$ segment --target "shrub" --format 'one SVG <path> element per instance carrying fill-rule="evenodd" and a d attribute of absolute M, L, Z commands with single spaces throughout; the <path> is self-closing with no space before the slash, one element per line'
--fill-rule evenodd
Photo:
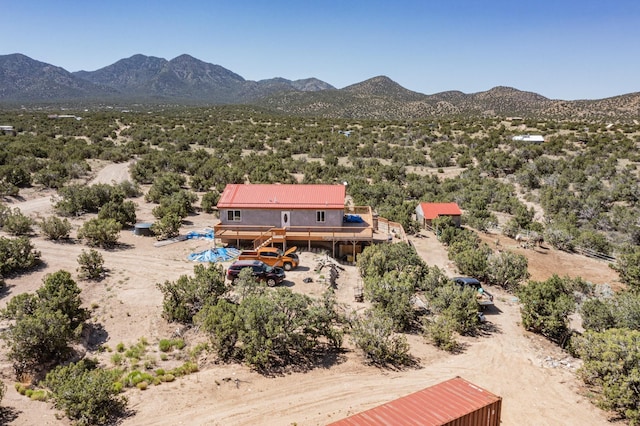
<path fill-rule="evenodd" d="M 634 424 L 640 423 L 640 390 L 638 386 L 640 382 L 640 372 L 638 368 L 640 361 L 640 331 L 625 329 L 610 329 L 602 332 L 588 331 L 581 336 L 575 338 L 573 343 L 574 349 L 583 362 L 583 366 L 579 369 L 579 374 L 585 383 L 596 389 L 596 401 L 601 408 L 614 411 Z"/>
<path fill-rule="evenodd" d="M 44 219 L 40 222 L 40 229 L 44 234 L 47 239 L 53 240 L 68 239 L 72 228 L 71 224 L 66 218 L 62 219 L 55 216 L 51 216 Z"/>
<path fill-rule="evenodd" d="M 167 214 L 157 221 L 152 224 L 151 229 L 157 240 L 163 240 L 175 237 L 179 235 L 179 230 L 182 223 L 182 219 L 180 216 L 173 214 Z"/>
<path fill-rule="evenodd" d="M 174 282 L 167 281 L 163 284 L 156 285 L 163 294 L 163 315 L 168 321 L 188 324 L 192 323 L 194 317 L 205 305 L 214 305 L 219 297 L 227 291 L 225 281 L 224 271 L 221 265 L 211 264 L 207 267 L 198 264 L 194 268 L 194 278 L 184 275 L 180 277 Z"/>
<path fill-rule="evenodd" d="M 479 308 L 476 296 L 476 291 L 470 287 L 462 288 L 450 282 L 442 287 L 438 288 L 430 298 L 429 302 L 431 307 L 438 315 L 441 319 L 442 324 L 438 324 L 437 327 L 441 327 L 445 324 L 453 330 L 461 334 L 472 334 L 477 330 L 480 325 L 478 315 Z"/>
<path fill-rule="evenodd" d="M 424 331 L 427 338 L 432 341 L 435 346 L 448 352 L 455 352 L 459 350 L 459 345 L 453 336 L 454 328 L 451 324 L 450 320 L 445 316 L 440 316 L 432 321 L 425 317 Z"/>
<path fill-rule="evenodd" d="M 528 265 L 528 261 L 525 256 L 508 251 L 504 251 L 498 254 L 494 254 L 489 257 L 487 277 L 489 282 L 499 286 L 509 291 L 516 291 L 521 282 L 529 278 Z"/>
<path fill-rule="evenodd" d="M 122 227 L 118 222 L 113 219 L 102 219 L 94 218 L 85 222 L 78 232 L 78 238 L 86 240 L 88 245 L 93 246 L 97 246 L 105 248 L 111 248 L 117 243 L 120 231 Z"/>
<path fill-rule="evenodd" d="M 19 208 L 15 208 L 4 220 L 3 226 L 3 230 L 10 234 L 15 236 L 28 234 L 32 232 L 32 228 L 34 221 L 26 215 L 22 214 Z"/>
<path fill-rule="evenodd" d="M 620 274 L 620 280 L 634 291 L 640 291 L 640 247 L 634 246 L 624 246 L 616 262 L 612 267 L 614 269 Z"/>
<path fill-rule="evenodd" d="M 118 391 L 115 384 L 120 372 L 116 370 L 105 370 L 97 367 L 97 362 L 89 360 L 82 360 L 76 363 L 58 367 L 47 374 L 44 384 L 51 390 L 56 408 L 62 409 L 68 417 L 80 426 L 111 424 L 115 419 L 123 414 L 127 404 L 127 398 L 117 396 Z"/>
<path fill-rule="evenodd" d="M 209 191 L 202 196 L 201 205 L 202 210 L 207 213 L 212 213 L 218 202 L 221 195 L 216 191 Z"/>
<path fill-rule="evenodd" d="M 410 364 L 412 361 L 409 351 L 409 345 L 404 335 L 394 334 L 394 324 L 392 319 L 374 311 L 367 310 L 363 315 L 352 320 L 351 325 L 351 338 L 353 342 L 364 354 L 367 359 L 374 364 L 385 366 L 389 365 L 394 366 L 401 366 Z"/>
<path fill-rule="evenodd" d="M 399 331 L 409 328 L 413 320 L 415 313 L 413 305 L 414 301 L 415 287 L 415 278 L 407 273 L 400 273 L 397 271 L 391 271 L 385 273 L 382 277 L 372 276 L 366 277 L 364 281 L 364 294 L 366 299 L 372 302 L 375 310 L 379 311 L 386 316 L 393 320 L 396 330 Z"/>
<path fill-rule="evenodd" d="M 567 287 L 567 280 L 555 275 L 544 282 L 531 281 L 526 285 L 521 287 L 518 294 L 522 304 L 521 311 L 522 323 L 526 329 L 542 335 L 558 343 L 563 343 L 568 335 L 568 315 L 574 310 L 575 302 Z"/>
<path fill-rule="evenodd" d="M 29 239 L 25 237 L 21 237 L 14 239 L 0 237 L 0 276 L 32 268 L 40 262 L 41 253 L 34 248 Z"/>
<path fill-rule="evenodd" d="M 172 350 L 173 350 L 173 345 L 171 340 L 167 339 L 161 339 L 159 342 L 159 347 L 160 351 L 164 352 L 168 352 Z"/>
<path fill-rule="evenodd" d="M 135 204 L 131 201 L 109 201 L 101 207 L 98 214 L 98 218 L 103 220 L 112 219 L 119 223 L 123 227 L 128 227 L 133 226 L 136 222 Z"/>
<path fill-rule="evenodd" d="M 606 330 L 615 326 L 615 318 L 611 311 L 609 304 L 599 299 L 589 299 L 584 302 L 580 308 L 580 312 L 582 319 L 582 325 L 585 330 L 590 330 L 599 332 Z"/>
<path fill-rule="evenodd" d="M 11 299 L 2 313 L 4 317 L 15 321 L 2 336 L 9 348 L 8 356 L 13 362 L 16 373 L 32 370 L 47 363 L 62 361 L 71 353 L 70 343 L 79 337 L 84 323 L 88 317 L 88 312 L 81 307 L 80 290 L 72 279 L 69 273 L 65 271 L 59 271 L 45 277 L 43 284 L 35 294 L 23 293 Z"/>
<path fill-rule="evenodd" d="M 104 262 L 104 257 L 97 251 L 92 249 L 87 252 L 83 249 L 77 260 L 80 266 L 79 266 L 78 270 L 80 277 L 92 280 L 97 280 L 102 279 L 105 273 Z"/>

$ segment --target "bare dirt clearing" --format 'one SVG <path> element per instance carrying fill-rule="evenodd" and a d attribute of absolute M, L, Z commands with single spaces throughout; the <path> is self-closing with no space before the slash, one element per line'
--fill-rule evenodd
<path fill-rule="evenodd" d="M 215 364 L 213 357 L 203 360 L 200 372 L 142 391 L 136 389 L 127 391 L 132 415 L 121 422 L 122 426 L 145 425 L 317 425 L 326 424 L 458 375 L 503 397 L 503 425 L 608 425 L 607 415 L 592 405 L 580 392 L 580 383 L 573 374 L 580 362 L 569 358 L 553 345 L 521 329 L 518 302 L 514 297 L 491 287 L 497 307 L 486 314 L 491 329 L 483 336 L 461 338 L 465 346 L 461 354 L 453 355 L 437 350 L 417 334 L 408 337 L 420 367 L 401 371 L 383 370 L 365 365 L 346 339 L 346 352 L 305 373 L 294 373 L 271 378 L 264 377 L 243 366 Z M 106 334 L 104 344 L 112 348 L 122 342 L 129 347 L 143 337 L 150 342 L 150 352 L 156 351 L 158 339 L 170 337 L 177 327 L 161 320 L 162 296 L 155 284 L 193 273 L 194 263 L 187 260 L 187 254 L 210 248 L 213 242 L 193 239 L 156 248 L 152 238 L 134 236 L 131 231 L 122 231 L 118 250 L 102 251 L 109 274 L 99 283 L 79 281 L 85 306 L 91 307 L 95 321 L 104 327 Z M 45 275 L 63 268 L 75 274 L 78 254 L 87 247 L 79 243 L 54 243 L 37 236 L 33 240 L 45 263 L 45 268 L 7 280 L 9 288 L 0 301 L 1 308 L 16 294 L 36 291 Z M 540 253 L 526 250 L 533 279 L 545 279 L 553 273 L 578 275 L 595 283 L 612 282 L 617 278 L 606 264 L 582 257 L 551 251 Z M 58 418 L 49 404 L 31 401 L 13 390 L 14 377 L 10 363 L 3 359 L 0 365 L 2 379 L 9 389 L 2 403 L 8 412 L 7 425 L 70 425 L 67 420 Z M 285 285 L 296 291 L 319 296 L 327 285 L 318 281 L 314 268 L 324 255 L 302 252 L 300 268 L 287 274 Z M 446 252 L 431 233 L 411 240 L 429 265 L 438 265 L 452 275 L 456 273 L 447 258 Z M 354 302 L 354 291 L 359 278 L 355 267 L 345 266 L 338 279 L 336 298 L 350 310 L 364 309 L 365 304 Z M 48 195 L 34 194 L 23 201 L 12 203 L 28 214 L 45 216 L 52 213 Z M 201 214 L 190 218 L 182 233 L 211 227 L 215 222 L 214 216 Z M 121 179 L 123 163 L 103 168 L 96 178 L 107 183 Z M 139 221 L 151 220 L 150 207 L 140 197 Z M 189 344 L 196 340 L 196 332 L 188 332 L 185 337 Z M 110 353 L 97 354 L 109 366 Z M 315 278 L 313 283 L 302 282 L 307 277 Z M 503 248 L 512 244 L 503 239 Z M 81 222 L 73 220 L 76 230 Z M 158 360 L 158 367 L 164 367 L 163 361 Z"/>

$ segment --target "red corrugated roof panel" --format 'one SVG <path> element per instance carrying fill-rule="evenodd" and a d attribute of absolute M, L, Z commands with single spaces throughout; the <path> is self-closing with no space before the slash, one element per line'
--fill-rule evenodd
<path fill-rule="evenodd" d="M 345 200 L 345 187 L 341 185 L 332 185 L 320 184 L 316 185 L 294 184 L 230 184 L 225 187 L 217 205 L 218 208 L 258 208 L 263 209 L 267 208 L 280 209 L 343 209 Z"/>
<path fill-rule="evenodd" d="M 380 426 L 385 425 L 422 426 L 465 425 L 472 426 L 496 426 L 500 424 L 501 404 L 501 398 L 459 377 L 441 383 L 336 422 L 330 426 Z"/>
<path fill-rule="evenodd" d="M 423 213 L 424 218 L 431 220 L 436 218 L 441 215 L 446 215 L 450 216 L 461 215 L 462 213 L 457 203 L 451 202 L 453 203 L 420 203 L 420 206 Z"/>

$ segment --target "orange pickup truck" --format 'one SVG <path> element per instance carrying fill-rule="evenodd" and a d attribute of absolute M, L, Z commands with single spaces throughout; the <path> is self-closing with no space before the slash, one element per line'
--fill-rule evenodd
<path fill-rule="evenodd" d="M 299 265 L 299 257 L 294 253 L 297 248 L 296 246 L 290 248 L 285 252 L 278 248 L 274 247 L 262 247 L 254 251 L 245 250 L 241 252 L 238 258 L 240 260 L 259 260 L 270 266 L 278 267 L 282 267 L 285 271 L 289 271 L 295 268 Z"/>

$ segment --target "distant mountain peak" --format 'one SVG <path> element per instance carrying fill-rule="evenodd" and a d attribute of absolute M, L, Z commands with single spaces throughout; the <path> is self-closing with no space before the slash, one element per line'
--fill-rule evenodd
<path fill-rule="evenodd" d="M 486 91 L 468 94 L 458 91 L 441 92 L 432 96 L 410 91 L 383 74 L 338 90 L 329 84 L 315 78 L 306 78 L 293 81 L 278 77 L 257 81 L 250 81 L 221 66 L 205 62 L 185 53 L 169 60 L 138 53 L 95 71 L 81 71 L 70 73 L 62 68 L 32 59 L 20 53 L 8 55 L 0 55 L 0 102 L 26 103 L 90 101 L 109 102 L 170 102 L 178 104 L 252 104 L 284 113 L 314 115 L 328 117 L 384 119 L 420 119 L 453 115 L 482 116 L 569 117 L 618 119 L 637 118 L 640 93 L 629 94 L 600 100 L 564 101 L 548 99 L 538 94 L 504 86 L 494 87 Z"/>

